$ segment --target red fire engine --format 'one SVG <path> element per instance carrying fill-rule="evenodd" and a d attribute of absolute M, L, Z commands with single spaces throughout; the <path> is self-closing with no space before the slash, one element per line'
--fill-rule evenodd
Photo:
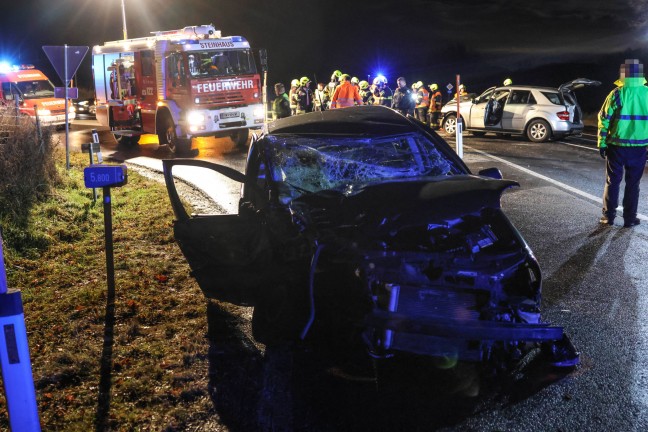
<path fill-rule="evenodd" d="M 176 30 L 152 32 L 153 36 L 109 42 L 93 47 L 93 68 L 96 97 L 96 117 L 101 124 L 109 127 L 120 142 L 135 144 L 143 133 L 157 134 L 160 144 L 167 144 L 170 150 L 190 147 L 191 138 L 203 136 L 230 136 L 237 145 L 245 146 L 250 128 L 261 127 L 265 119 L 260 78 L 248 40 L 238 36 L 223 37 L 212 25 L 200 25 Z"/>
<path fill-rule="evenodd" d="M 34 118 L 37 109 L 40 124 L 60 126 L 65 124 L 65 98 L 55 98 L 54 86 L 44 73 L 30 65 L 10 66 L 3 63 L 0 67 L 0 105 L 9 106 L 18 106 L 20 114 Z M 74 109 L 70 104 L 68 111 L 68 120 L 75 119 Z"/>

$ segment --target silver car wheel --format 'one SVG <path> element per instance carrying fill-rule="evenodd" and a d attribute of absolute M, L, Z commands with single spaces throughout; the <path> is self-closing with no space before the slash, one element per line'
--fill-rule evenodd
<path fill-rule="evenodd" d="M 456 132 L 456 116 L 452 115 L 446 118 L 443 125 L 445 131 L 449 134 L 455 134 Z"/>
<path fill-rule="evenodd" d="M 534 142 L 542 142 L 546 141 L 549 137 L 550 133 L 549 125 L 543 120 L 533 120 L 528 127 L 527 135 L 530 140 Z"/>

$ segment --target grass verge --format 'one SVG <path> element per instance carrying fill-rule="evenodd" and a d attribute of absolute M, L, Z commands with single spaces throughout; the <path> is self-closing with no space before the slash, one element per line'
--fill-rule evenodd
<path fill-rule="evenodd" d="M 173 217 L 164 186 L 130 171 L 127 185 L 112 190 L 112 200 L 115 278 L 114 336 L 107 368 L 102 368 L 102 353 L 106 352 L 105 328 L 108 321 L 106 269 L 104 246 L 104 217 L 100 190 L 98 203 L 92 204 L 92 191 L 83 185 L 83 167 L 87 165 L 87 155 L 71 154 L 71 170 L 65 170 L 65 160 L 57 160 L 60 181 L 48 196 L 30 207 L 27 222 L 15 227 L 3 221 L 5 262 L 9 288 L 21 290 L 42 430 L 86 431 L 95 429 L 124 430 L 183 430 L 186 424 L 215 415 L 208 391 L 208 374 L 207 303 L 194 280 L 189 277 L 189 268 L 173 238 L 171 221 Z M 0 395 L 0 430 L 8 430 L 9 424 L 3 391 Z M 101 377 L 105 378 L 108 371 L 109 395 L 100 405 L 99 393 Z"/>

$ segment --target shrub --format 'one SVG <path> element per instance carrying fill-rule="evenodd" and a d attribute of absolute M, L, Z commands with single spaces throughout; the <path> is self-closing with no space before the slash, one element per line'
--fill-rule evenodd
<path fill-rule="evenodd" d="M 29 211 L 34 204 L 49 194 L 59 178 L 55 165 L 54 156 L 56 145 L 52 127 L 42 127 L 38 129 L 31 118 L 24 116 L 16 116 L 13 108 L 0 107 L 0 225 L 8 224 L 23 227 L 27 227 Z"/>

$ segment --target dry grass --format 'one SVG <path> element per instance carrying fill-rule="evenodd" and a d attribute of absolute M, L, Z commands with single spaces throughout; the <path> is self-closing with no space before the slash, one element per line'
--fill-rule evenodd
<path fill-rule="evenodd" d="M 6 211 L 3 219 L 5 260 L 9 286 L 22 292 L 39 413 L 43 430 L 85 431 L 99 429 L 120 431 L 143 430 L 182 430 L 187 423 L 213 416 L 213 406 L 208 393 L 208 373 L 207 304 L 198 287 L 188 275 L 189 269 L 172 236 L 172 214 L 164 186 L 129 171 L 129 184 L 112 190 L 116 290 L 113 316 L 107 306 L 107 291 L 102 198 L 93 206 L 91 191 L 83 186 L 83 168 L 87 163 L 87 155 L 72 154 L 70 171 L 65 170 L 61 154 L 57 159 L 58 172 L 52 178 L 54 187 L 28 202 L 22 218 L 9 217 Z M 7 430 L 9 426 L 4 395 L 0 393 L 0 430 Z M 111 344 L 105 340 L 106 326 L 115 334 Z M 109 397 L 99 398 L 100 389 Z"/>

